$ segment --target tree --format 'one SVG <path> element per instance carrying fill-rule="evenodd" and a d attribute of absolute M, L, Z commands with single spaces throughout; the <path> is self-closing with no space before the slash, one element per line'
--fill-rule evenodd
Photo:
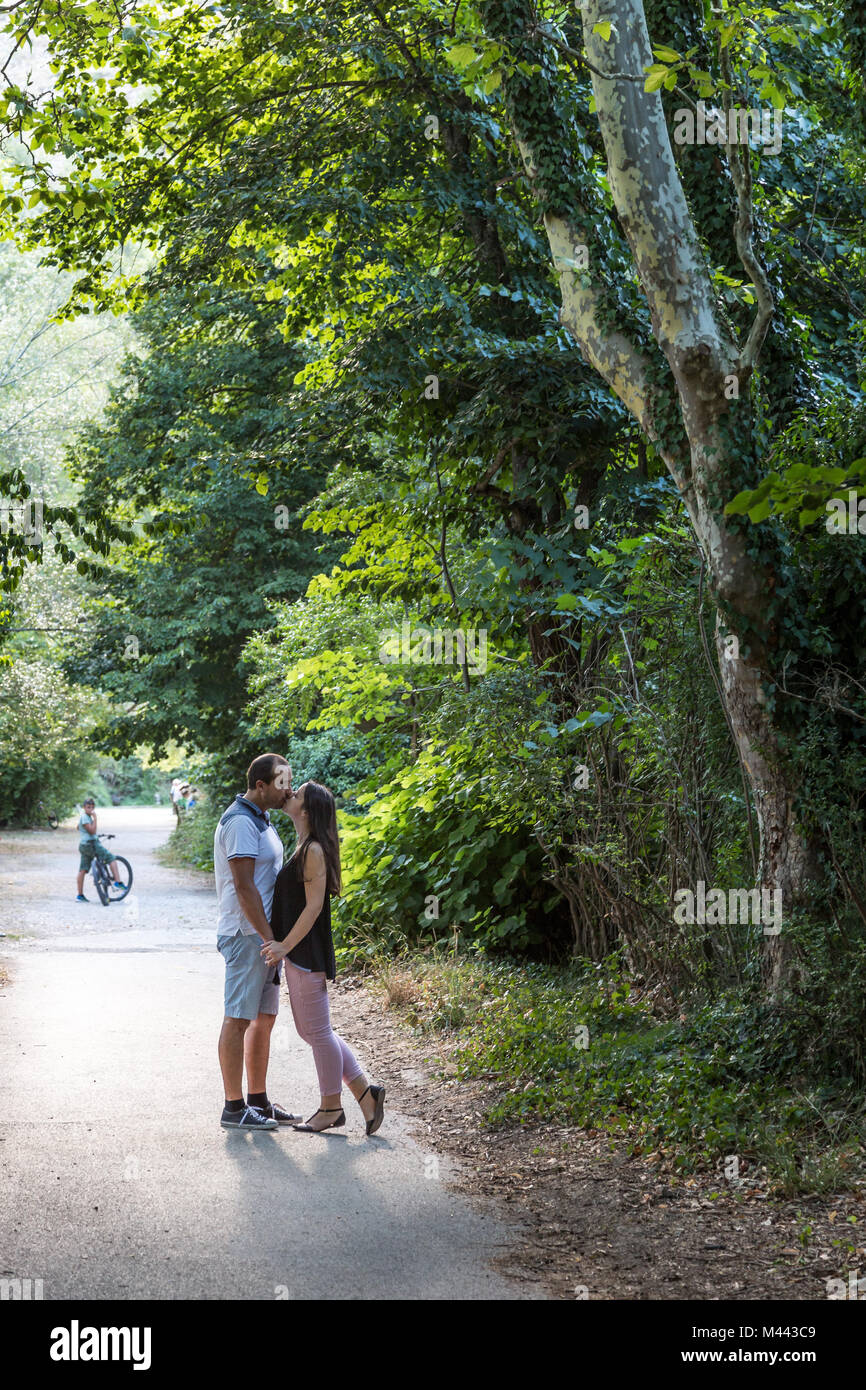
<path fill-rule="evenodd" d="M 66 681 L 56 667 L 45 660 L 17 660 L 0 666 L 0 747 L 2 751 L 2 770 L 0 774 L 0 819 L 4 823 L 43 821 L 49 811 L 62 815 L 68 814 L 96 765 L 95 755 L 87 748 L 87 738 L 103 712 L 102 703 L 94 692 Z M 36 808 L 41 799 L 45 814 Z"/>
<path fill-rule="evenodd" d="M 173 738 L 201 751 L 217 753 L 237 748 L 246 692 L 240 652 L 250 631 L 268 625 L 270 604 L 301 594 L 318 562 L 314 538 L 302 531 L 299 513 L 319 489 L 328 469 L 328 452 L 310 450 L 305 462 L 286 460 L 286 440 L 294 427 L 292 379 L 300 364 L 275 329 L 273 306 L 257 306 L 242 293 L 199 284 L 191 293 L 176 291 L 158 296 L 136 319 L 139 346 L 126 360 L 103 420 L 82 434 L 70 451 L 70 463 L 82 486 L 81 506 L 108 511 L 123 524 L 129 539 L 115 545 L 106 565 L 91 565 L 92 621 L 66 654 L 67 674 L 99 686 L 114 697 L 116 712 L 100 736 L 107 747 L 127 756 L 144 742 L 160 750 Z"/>
<path fill-rule="evenodd" d="M 77 429 L 100 410 L 104 380 L 117 362 L 124 340 L 123 326 L 111 317 L 58 324 L 52 319 L 70 291 L 62 276 L 7 243 L 0 248 L 0 471 L 7 483 L 0 529 L 0 551 L 6 594 L 0 618 L 0 817 L 4 822 L 37 820 L 36 802 L 60 813 L 70 809 L 95 761 L 87 746 L 92 728 L 107 708 L 96 691 L 65 680 L 61 664 L 70 637 L 82 621 L 83 580 L 73 564 L 65 562 L 51 539 L 69 538 L 74 560 L 81 552 L 68 520 L 75 516 L 76 490 L 63 469 L 65 447 Z"/>
<path fill-rule="evenodd" d="M 778 690 L 789 641 L 783 608 L 785 543 L 771 535 L 758 553 L 742 522 L 725 514 L 725 503 L 762 467 L 766 436 L 755 372 L 777 308 L 766 267 L 756 245 L 753 153 L 748 145 L 727 144 L 727 168 L 737 200 L 732 235 L 756 304 L 749 332 L 738 334 L 725 317 L 677 165 L 659 87 L 689 65 L 677 51 L 663 51 L 653 80 L 653 56 L 643 3 L 620 4 L 612 21 L 607 4 L 591 0 L 582 7 L 583 62 L 589 67 L 612 205 L 605 213 L 609 233 L 628 254 L 627 268 L 645 297 L 663 367 L 632 320 L 612 307 L 598 276 L 580 275 L 574 266 L 578 248 L 588 246 L 590 265 L 601 266 L 606 242 L 598 229 L 599 198 L 570 158 L 572 141 L 561 111 L 550 43 L 532 7 L 521 0 L 490 0 L 480 8 L 484 31 L 491 41 L 528 60 L 533 70 L 524 74 L 512 63 L 504 72 L 507 107 L 526 173 L 540 203 L 562 296 L 562 317 L 589 361 L 619 396 L 663 458 L 689 513 L 719 609 L 716 638 L 727 713 L 754 794 L 760 830 L 760 883 L 782 892 L 787 912 L 801 905 L 820 875 L 818 838 L 805 834 L 795 804 L 798 787 L 779 738 L 780 724 L 768 697 Z M 705 30 L 716 39 L 716 76 L 697 80 L 720 97 L 726 117 L 736 107 L 741 82 L 733 73 L 733 55 L 744 38 L 745 15 L 720 12 L 705 19 Z M 766 955 L 770 986 L 776 988 L 788 978 L 788 937 L 767 938 Z M 740 653 L 729 660 L 728 636 L 736 637 Z M 720 165 L 719 194 L 726 196 L 726 173 Z M 772 100 L 776 92 L 767 81 L 761 93 Z M 812 8 L 797 17 L 821 19 Z"/>
<path fill-rule="evenodd" d="M 572 357 L 571 384 L 585 404 L 578 418 L 601 426 L 608 461 L 618 438 L 631 467 L 666 467 L 690 519 L 718 611 L 719 678 L 732 735 L 754 794 L 761 836 L 760 883 L 781 892 L 792 915 L 821 881 L 826 844 L 803 806 L 795 737 L 822 661 L 831 565 L 819 563 L 821 603 L 814 603 L 813 543 L 774 523 L 755 531 L 726 505 L 761 478 L 775 440 L 803 414 L 820 408 L 827 378 L 836 394 L 853 393 L 857 379 L 856 324 L 863 308 L 856 249 L 856 169 L 846 97 L 854 89 L 841 29 L 814 6 L 621 5 L 587 3 L 577 17 L 563 6 L 544 19 L 527 0 L 489 0 L 479 6 L 306 6 L 279 14 L 242 0 L 216 10 L 185 8 L 168 20 L 142 8 L 124 28 L 92 6 L 68 20 L 50 3 L 42 20 L 60 61 L 50 102 L 17 88 L 7 92 L 7 112 L 35 155 L 7 209 L 13 218 L 34 201 L 21 235 L 49 244 L 58 263 L 83 270 L 76 301 L 115 300 L 129 290 L 110 258 L 129 235 L 172 238 L 173 276 L 207 273 L 286 301 L 288 337 L 312 297 L 318 351 L 303 372 L 307 385 L 338 389 L 363 349 L 384 341 L 368 325 L 394 315 L 400 287 L 420 304 L 424 346 L 445 349 L 430 291 L 467 322 L 481 358 L 491 338 L 526 338 L 495 316 L 479 329 L 465 309 L 478 282 L 511 305 L 534 302 L 519 278 L 521 256 L 537 270 L 537 238 L 525 231 L 535 209 L 542 219 L 564 324 L 586 361 Z M 562 457 L 537 468 L 538 419 L 503 418 L 501 434 L 485 439 L 485 394 L 477 380 L 455 392 L 439 521 L 457 506 L 458 476 L 474 428 L 471 491 L 496 505 L 527 549 L 562 518 Z M 414 218 L 419 156 L 406 137 L 412 107 L 418 127 L 443 130 L 443 178 L 428 181 L 460 213 L 463 236 L 433 239 L 427 214 Z M 762 175 L 767 158 L 738 139 L 718 143 L 738 108 L 797 106 L 775 181 Z M 682 127 L 674 99 L 690 114 L 710 99 L 722 109 L 708 147 L 671 144 L 670 125 Z M 403 383 L 423 374 L 415 339 L 396 333 L 379 384 Z M 788 980 L 790 937 L 766 939 L 766 977 L 774 988 Z M 439 261 L 464 250 L 474 248 L 470 287 L 439 274 Z M 605 473 L 577 428 L 580 482 L 596 488 Z M 416 439 L 423 423 L 416 405 L 388 419 Z M 828 743 L 851 737 L 855 716 L 824 731 Z M 101 87 L 81 74 L 110 62 L 116 75 Z M 520 159 L 515 166 L 496 118 L 505 113 Z M 56 148 L 75 160 L 60 178 L 50 162 Z M 808 74 L 805 40 L 818 50 L 817 72 Z M 504 184 L 510 217 L 492 212 Z M 394 228 L 384 220 L 400 200 L 406 209 Z M 555 439 L 568 449 L 567 415 Z"/>

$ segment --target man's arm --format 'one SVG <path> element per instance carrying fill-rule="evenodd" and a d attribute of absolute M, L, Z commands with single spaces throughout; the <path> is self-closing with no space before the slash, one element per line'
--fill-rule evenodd
<path fill-rule="evenodd" d="M 265 913 L 261 896 L 254 882 L 254 873 L 256 861 L 255 857 L 241 856 L 228 860 L 239 904 L 247 919 L 264 941 L 269 942 L 275 940 Z"/>
<path fill-rule="evenodd" d="M 96 834 L 97 820 L 95 812 L 93 812 L 86 821 L 87 833 L 95 835 Z"/>

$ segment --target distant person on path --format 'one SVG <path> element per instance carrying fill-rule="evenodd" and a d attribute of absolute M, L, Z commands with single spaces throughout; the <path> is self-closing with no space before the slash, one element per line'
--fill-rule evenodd
<path fill-rule="evenodd" d="M 173 808 L 177 823 L 180 824 L 181 814 L 182 793 L 181 788 L 182 784 L 180 778 L 176 778 L 171 782 L 170 794 Z"/>
<path fill-rule="evenodd" d="M 279 873 L 274 890 L 271 923 L 274 938 L 261 948 L 261 954 L 270 967 L 283 961 L 294 1021 L 299 1036 L 311 1046 L 319 1082 L 321 1105 L 305 1124 L 295 1126 L 299 1131 L 316 1132 L 345 1125 L 345 1115 L 341 1103 L 342 1083 L 347 1085 L 361 1107 L 368 1136 L 376 1132 L 383 1120 L 385 1087 L 369 1083 L 351 1048 L 331 1027 L 327 981 L 336 979 L 335 958 L 331 929 L 330 896 L 341 891 L 340 857 L 334 797 L 328 788 L 310 780 L 290 795 L 285 804 L 297 831 L 297 846 L 291 858 Z"/>
<path fill-rule="evenodd" d="M 217 946 L 226 963 L 225 1015 L 219 1042 L 219 1057 L 225 1089 L 225 1105 L 220 1123 L 226 1128 L 256 1131 L 277 1129 L 278 1124 L 293 1124 L 302 1118 L 268 1100 L 266 1080 L 271 1034 L 279 1007 L 279 966 L 266 964 L 261 954 L 262 942 L 274 941 L 269 920 L 275 882 L 283 861 L 283 844 L 270 822 L 270 811 L 284 808 L 291 792 L 291 767 L 283 756 L 270 753 L 255 758 L 247 772 L 247 791 L 237 795 L 218 823 L 214 839 L 214 864 L 218 907 Z M 248 1095 L 244 1103 L 242 1086 L 244 1065 L 247 1073 Z"/>
<path fill-rule="evenodd" d="M 84 801 L 78 823 L 80 860 L 77 878 L 77 902 L 89 902 L 83 892 L 84 879 L 95 857 L 108 864 L 116 888 L 122 888 L 123 884 L 119 880 L 119 870 L 116 862 L 108 850 L 96 839 L 97 823 L 94 798 L 89 798 Z"/>

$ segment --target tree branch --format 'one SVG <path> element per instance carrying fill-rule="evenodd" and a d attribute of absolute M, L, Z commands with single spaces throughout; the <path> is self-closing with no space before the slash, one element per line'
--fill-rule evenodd
<path fill-rule="evenodd" d="M 737 197 L 737 215 L 734 229 L 735 241 L 739 258 L 755 290 L 758 308 L 745 345 L 739 357 L 737 375 L 741 385 L 748 380 L 755 366 L 775 311 L 775 304 L 768 277 L 755 252 L 753 241 L 754 227 L 754 210 L 752 192 L 751 152 L 748 143 L 741 147 L 735 143 L 727 145 L 729 164 Z M 721 47 L 721 70 L 725 85 L 723 104 L 726 119 L 727 133 L 731 134 L 732 84 L 730 56 L 728 49 Z"/>
<path fill-rule="evenodd" d="M 680 385 L 697 372 L 720 379 L 736 367 L 736 347 L 718 323 L 716 297 L 674 158 L 660 94 L 594 74 L 593 87 L 607 159 L 610 187 L 650 310 L 654 334 Z M 611 0 L 587 0 L 582 10 L 585 47 L 597 62 L 608 55 L 617 69 L 645 68 L 652 57 L 642 0 L 625 0 L 617 4 L 614 27 L 607 43 L 595 29 L 611 16 Z"/>

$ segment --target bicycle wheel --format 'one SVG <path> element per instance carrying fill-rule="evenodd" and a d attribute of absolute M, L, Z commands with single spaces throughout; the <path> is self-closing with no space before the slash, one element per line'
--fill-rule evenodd
<path fill-rule="evenodd" d="M 102 904 L 109 905 L 109 891 L 110 879 L 105 865 L 99 860 L 94 861 L 93 875 L 94 881 L 98 895 Z"/>
<path fill-rule="evenodd" d="M 116 888 L 106 869 L 108 885 L 107 889 L 109 902 L 118 902 L 125 898 L 131 889 L 133 878 L 133 872 L 129 861 L 120 856 L 115 856 L 114 861 L 118 867 L 118 881 L 122 884 L 122 888 Z"/>

